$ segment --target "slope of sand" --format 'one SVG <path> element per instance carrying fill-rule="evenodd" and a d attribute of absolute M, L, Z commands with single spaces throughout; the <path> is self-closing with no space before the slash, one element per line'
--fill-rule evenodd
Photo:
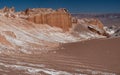
<path fill-rule="evenodd" d="M 75 43 L 71 43 L 62 45 L 60 50 L 58 50 L 58 54 L 63 54 L 70 57 L 74 57 L 78 59 L 80 63 L 81 61 L 82 63 L 91 65 L 97 68 L 98 67 L 102 67 L 100 68 L 106 69 L 113 72 L 117 72 L 120 73 L 120 38 L 112 38 L 110 39 L 97 39 L 86 41 L 79 42 Z"/>
<path fill-rule="evenodd" d="M 61 47 L 57 50 L 52 50 L 44 53 L 40 53 L 34 54 L 35 53 L 29 54 L 17 53 L 13 54 L 0 54 L 0 75 L 6 74 L 7 75 L 15 75 L 19 74 L 26 75 L 119 75 L 120 73 L 120 52 L 120 46 L 119 48 L 120 42 L 120 38 L 115 38 L 111 39 L 97 39 L 85 41 L 74 43 L 69 43 L 61 45 Z M 41 74 L 44 73 L 46 74 Z"/>

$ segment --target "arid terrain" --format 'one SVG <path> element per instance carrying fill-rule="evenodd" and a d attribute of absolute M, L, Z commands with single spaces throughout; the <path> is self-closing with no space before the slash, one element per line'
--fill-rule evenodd
<path fill-rule="evenodd" d="M 5 7 L 2 9 L 0 9 L 0 75 L 119 75 L 120 73 L 120 54 L 119 56 L 120 50 L 120 41 L 119 32 L 120 34 L 118 22 L 117 25 L 108 25 L 109 19 L 108 19 L 104 22 L 103 18 L 95 17 L 88 15 L 85 16 L 83 15 L 70 14 L 68 10 L 63 8 L 58 9 L 54 10 L 50 8 L 39 8 L 27 9 L 23 11 L 16 12 L 14 8 L 15 7 L 9 8 Z"/>

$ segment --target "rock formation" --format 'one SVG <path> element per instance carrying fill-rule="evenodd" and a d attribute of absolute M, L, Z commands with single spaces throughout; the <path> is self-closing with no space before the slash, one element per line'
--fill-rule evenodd
<path fill-rule="evenodd" d="M 66 31 L 70 30 L 68 29 L 72 27 L 71 17 L 69 13 L 68 13 L 66 9 L 60 9 L 56 10 L 41 8 L 37 8 L 39 9 L 26 9 L 24 12 L 25 15 L 27 15 L 29 16 L 25 19 L 32 22 L 33 22 L 37 24 L 47 24 L 51 26 L 54 26 L 59 27 Z"/>
<path fill-rule="evenodd" d="M 89 26 L 88 29 L 90 29 L 90 30 L 99 34 L 103 34 L 102 35 L 104 34 L 104 30 L 103 27 L 104 27 L 100 20 L 96 19 L 92 19 L 94 18 L 90 19 L 84 18 L 83 17 L 82 22 L 78 19 L 76 18 L 78 17 L 72 17 L 66 9 L 62 8 L 55 10 L 54 10 L 50 8 L 35 8 L 31 9 L 29 8 L 24 11 L 20 12 L 15 12 L 15 11 L 14 7 L 10 8 L 4 7 L 1 11 L 4 15 L 4 16 L 8 17 L 12 17 L 13 18 L 17 17 L 27 20 L 36 24 L 47 24 L 53 27 L 55 27 L 53 26 L 61 28 L 65 31 L 69 31 L 70 27 L 71 29 L 73 25 L 80 24 L 85 24 Z M 98 30 L 102 30 L 100 31 L 96 30 L 95 28 L 100 29 Z"/>
<path fill-rule="evenodd" d="M 91 31 L 96 33 L 100 35 L 108 36 L 109 35 L 105 32 L 104 27 L 104 26 L 101 21 L 97 19 L 91 18 L 87 19 L 89 18 L 84 18 L 82 19 L 78 19 L 77 22 L 78 25 L 83 25 L 88 29 Z"/>
<path fill-rule="evenodd" d="M 4 7 L 2 11 L 5 13 L 7 12 L 10 13 L 16 12 L 15 11 L 14 7 L 8 8 L 9 7 Z"/>
<path fill-rule="evenodd" d="M 85 24 L 91 25 L 95 25 L 101 29 L 103 29 L 104 26 L 103 25 L 101 21 L 97 19 L 92 19 L 94 18 L 90 19 L 85 19 L 83 20 L 87 23 Z"/>
<path fill-rule="evenodd" d="M 7 17 L 11 17 L 15 18 L 15 8 L 14 7 L 8 8 L 9 7 L 4 7 L 4 8 L 0 10 L 0 13 L 3 13 L 1 14 Z"/>

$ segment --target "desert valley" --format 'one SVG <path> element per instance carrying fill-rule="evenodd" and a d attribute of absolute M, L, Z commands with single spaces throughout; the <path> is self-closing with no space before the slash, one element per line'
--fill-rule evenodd
<path fill-rule="evenodd" d="M 9 8 L 7 7 L 2 8 L 4 9 L 0 9 L 0 75 L 119 75 L 120 73 L 120 45 L 120 14 L 80 14 L 70 13 L 67 9 L 63 8 L 58 9 L 54 10 L 51 8 L 30 8 L 26 9 L 23 11 L 16 12 L 14 7 Z"/>

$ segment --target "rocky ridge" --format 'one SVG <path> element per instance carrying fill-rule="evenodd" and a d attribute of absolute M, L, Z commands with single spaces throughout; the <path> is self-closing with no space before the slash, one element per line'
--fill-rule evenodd
<path fill-rule="evenodd" d="M 69 12 L 65 9 L 61 8 L 61 9 L 56 10 L 45 8 L 39 8 L 27 9 L 24 11 L 19 12 L 15 12 L 15 11 L 14 7 L 10 8 L 4 7 L 6 8 L 1 9 L 0 12 L 0 51 L 3 52 L 8 52 L 13 51 L 14 53 L 14 50 L 18 52 L 29 53 L 31 53 L 31 51 L 36 52 L 36 53 L 41 51 L 39 50 L 47 50 L 57 48 L 60 44 L 61 43 L 67 43 L 81 41 L 90 39 L 101 38 L 106 38 L 104 27 L 102 23 L 97 19 L 78 19 L 71 16 Z"/>

